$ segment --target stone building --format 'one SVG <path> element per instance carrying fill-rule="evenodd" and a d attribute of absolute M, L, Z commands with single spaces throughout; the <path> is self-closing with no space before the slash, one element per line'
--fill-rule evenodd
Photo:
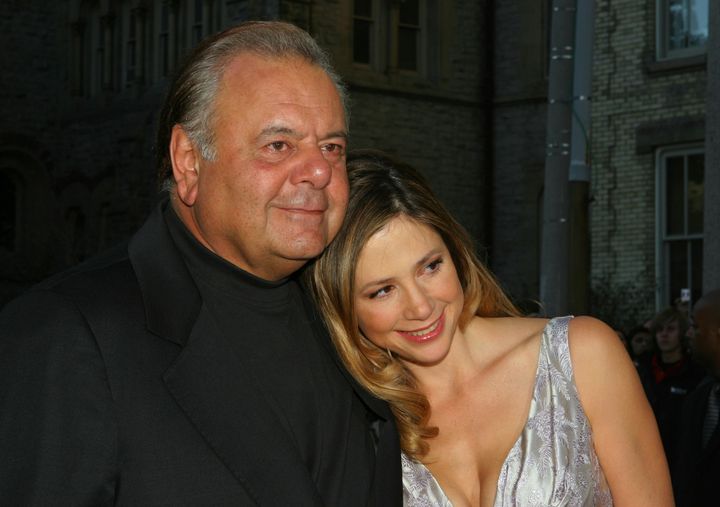
<path fill-rule="evenodd" d="M 0 118 L 0 304 L 34 282 L 128 237 L 156 202 L 153 144 L 158 109 L 168 80 L 179 60 L 204 36 L 246 19 L 286 19 L 309 30 L 329 52 L 351 91 L 351 147 L 380 147 L 420 167 L 440 196 L 471 233 L 503 285 L 526 310 L 538 308 L 546 136 L 551 0 L 60 0 L 3 0 L 0 4 L 1 53 L 0 98 L 4 113 Z M 705 113 L 718 108 L 719 14 L 710 0 L 595 0 L 591 128 L 587 128 L 592 171 L 589 233 L 593 303 L 589 310 L 619 326 L 637 322 L 689 290 L 692 300 L 704 289 L 720 285 L 720 266 L 708 260 L 720 258 L 720 149 L 704 141 L 718 137 L 718 115 Z"/>
<path fill-rule="evenodd" d="M 691 302 L 697 300 L 709 282 L 703 283 L 704 268 L 720 252 L 702 251 L 708 232 L 704 226 L 710 216 L 704 210 L 706 200 L 719 198 L 720 188 L 705 186 L 706 176 L 720 167 L 705 164 L 706 118 L 706 112 L 708 33 L 720 29 L 709 21 L 709 1 L 615 1 L 601 0 L 596 3 L 592 104 L 592 187 L 594 201 L 591 206 L 592 278 L 596 291 L 606 305 L 617 304 L 636 314 L 636 323 L 652 315 L 655 310 L 671 304 L 688 292 Z"/>
<path fill-rule="evenodd" d="M 379 147 L 418 166 L 475 238 L 484 243 L 488 217 L 484 171 L 490 155 L 487 142 L 489 126 L 487 50 L 490 46 L 484 3 L 473 0 L 262 0 L 66 0 L 57 2 L 4 0 L 0 15 L 3 43 L 0 100 L 4 113 L 0 121 L 0 304 L 36 281 L 128 237 L 156 202 L 153 145 L 158 109 L 170 75 L 182 57 L 203 37 L 246 19 L 285 19 L 309 30 L 330 53 L 337 68 L 349 84 L 352 101 L 351 147 Z"/>
<path fill-rule="evenodd" d="M 588 134 L 591 177 L 589 219 L 591 305 L 587 310 L 620 327 L 640 323 L 687 292 L 692 302 L 704 291 L 720 285 L 720 266 L 711 260 L 720 258 L 720 159 L 720 147 L 706 146 L 707 132 L 718 132 L 718 119 L 705 111 L 718 101 L 718 71 L 712 72 L 720 50 L 714 36 L 720 29 L 720 14 L 708 9 L 720 10 L 708 0 L 689 2 L 670 0 L 598 0 L 594 2 L 594 38 L 592 76 L 592 111 Z M 551 15 L 549 2 L 518 0 L 495 3 L 495 45 L 493 118 L 492 211 L 492 267 L 517 300 L 538 298 L 546 133 L 548 20 Z M 706 148 L 716 162 L 706 163 Z M 716 75 L 713 87 L 708 76 Z"/>

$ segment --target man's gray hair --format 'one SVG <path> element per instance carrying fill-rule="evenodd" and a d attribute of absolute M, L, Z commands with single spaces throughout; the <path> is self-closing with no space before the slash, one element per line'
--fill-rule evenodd
<path fill-rule="evenodd" d="M 348 110 L 346 89 L 341 79 L 332 67 L 328 55 L 307 32 L 290 23 L 275 21 L 255 21 L 240 24 L 219 33 L 201 42 L 189 56 L 177 73 L 168 92 L 160 115 L 157 136 L 157 160 L 158 180 L 164 187 L 172 175 L 169 147 L 173 126 L 180 125 L 199 149 L 203 159 L 214 160 L 216 156 L 213 122 L 215 98 L 227 64 L 229 60 L 243 53 L 251 53 L 271 58 L 301 58 L 321 68 L 335 84 L 345 111 L 346 125 L 348 121 Z"/>

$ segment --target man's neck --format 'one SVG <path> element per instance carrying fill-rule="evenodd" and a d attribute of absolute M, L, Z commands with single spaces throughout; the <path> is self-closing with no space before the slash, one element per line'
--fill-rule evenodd
<path fill-rule="evenodd" d="M 683 356 L 681 349 L 677 349 L 665 352 L 661 352 L 661 359 L 664 364 L 672 364 L 677 362 L 681 360 Z"/>

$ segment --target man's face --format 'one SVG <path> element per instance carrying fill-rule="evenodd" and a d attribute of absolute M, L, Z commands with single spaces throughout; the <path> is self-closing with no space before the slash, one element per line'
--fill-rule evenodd
<path fill-rule="evenodd" d="M 662 352 L 667 353 L 676 351 L 682 348 L 682 344 L 680 326 L 679 322 L 676 319 L 663 323 L 657 330 L 655 336 L 658 349 Z"/>
<path fill-rule="evenodd" d="M 215 101 L 212 129 L 217 156 L 215 161 L 199 160 L 196 197 L 190 209 L 190 228 L 200 241 L 223 258 L 261 278 L 275 280 L 289 275 L 323 250 L 339 230 L 347 205 L 348 187 L 345 163 L 346 137 L 344 110 L 335 85 L 322 69 L 298 58 L 274 59 L 244 53 L 233 59 L 226 68 Z"/>
<path fill-rule="evenodd" d="M 720 324 L 718 316 L 713 314 L 713 308 L 707 304 L 703 304 L 702 298 L 695 307 L 692 316 L 692 322 L 687 334 L 690 339 L 690 343 L 693 356 L 700 364 L 712 370 L 716 370 L 720 368 Z"/>

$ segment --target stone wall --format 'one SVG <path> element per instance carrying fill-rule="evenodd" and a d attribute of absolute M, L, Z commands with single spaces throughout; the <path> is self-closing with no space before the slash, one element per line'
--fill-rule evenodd
<path fill-rule="evenodd" d="M 705 113 L 706 72 L 703 58 L 662 64 L 655 60 L 655 1 L 618 0 L 599 0 L 596 5 L 595 44 L 592 113 L 592 190 L 591 219 L 593 284 L 635 290 L 644 307 L 639 311 L 650 317 L 655 310 L 656 219 L 656 149 L 661 147 L 703 142 L 704 135 L 701 127 Z"/>

